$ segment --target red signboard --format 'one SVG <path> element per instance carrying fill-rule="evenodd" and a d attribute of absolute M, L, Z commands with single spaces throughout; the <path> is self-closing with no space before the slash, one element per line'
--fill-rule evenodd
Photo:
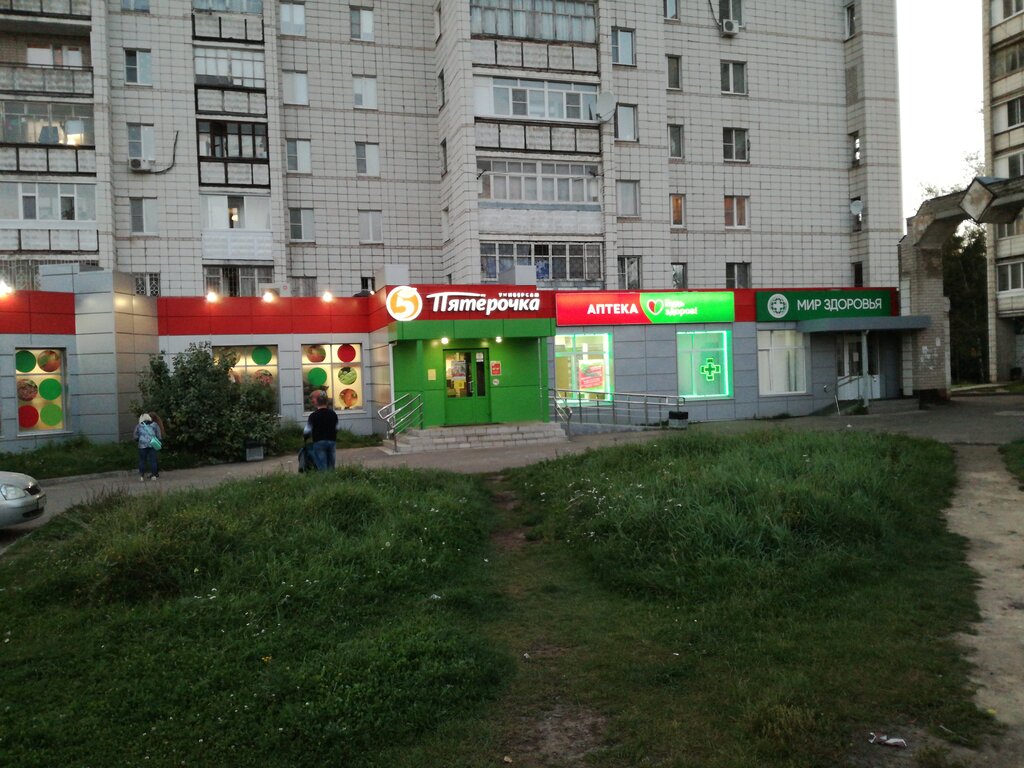
<path fill-rule="evenodd" d="M 597 292 L 559 292 L 556 297 L 556 324 L 560 326 L 662 324 L 730 322 L 735 320 L 734 294 L 730 291 L 676 291 L 630 292 L 601 291 Z"/>
<path fill-rule="evenodd" d="M 391 318 L 400 322 L 419 320 L 539 319 L 551 319 L 554 315 L 554 293 L 550 291 L 541 291 L 529 286 L 499 285 L 420 285 L 416 286 L 398 286 L 389 288 L 385 301 L 387 311 Z"/>
<path fill-rule="evenodd" d="M 502 372 L 501 365 L 501 361 L 491 361 L 490 366 L 491 376 L 500 376 Z"/>

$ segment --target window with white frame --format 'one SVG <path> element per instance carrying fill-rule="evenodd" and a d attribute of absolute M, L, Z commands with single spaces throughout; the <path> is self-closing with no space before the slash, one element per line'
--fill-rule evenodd
<path fill-rule="evenodd" d="M 641 266 L 642 262 L 641 256 L 620 256 L 617 261 L 618 269 L 618 286 L 620 290 L 639 290 L 642 286 L 641 278 L 642 274 Z"/>
<path fill-rule="evenodd" d="M 270 231 L 270 198 L 266 196 L 242 195 L 201 195 L 202 226 L 204 230 L 226 230 L 230 229 Z"/>
<path fill-rule="evenodd" d="M 294 242 L 299 241 L 315 241 L 314 216 L 314 210 L 311 208 L 297 208 L 291 207 L 289 210 L 289 239 Z"/>
<path fill-rule="evenodd" d="M 128 139 L 128 159 L 155 160 L 155 130 L 152 124 L 129 123 L 127 127 Z"/>
<path fill-rule="evenodd" d="M 593 204 L 599 202 L 600 186 L 598 179 L 599 166 L 595 164 L 513 161 L 481 159 L 476 162 L 479 175 L 478 197 L 482 200 L 535 202 L 540 203 L 574 203 Z"/>
<path fill-rule="evenodd" d="M 721 75 L 721 89 L 722 93 L 743 95 L 747 94 L 746 62 L 722 61 L 720 65 Z"/>
<path fill-rule="evenodd" d="M 1018 97 L 1011 100 L 1006 104 L 1007 116 L 1007 128 L 1024 123 L 1024 97 Z"/>
<path fill-rule="evenodd" d="M 719 0 L 719 4 L 720 20 L 732 19 L 738 23 L 743 23 L 743 13 L 742 0 Z"/>
<path fill-rule="evenodd" d="M 364 176 L 380 176 L 379 144 L 373 143 L 357 142 L 355 145 L 356 167 L 357 175 Z"/>
<path fill-rule="evenodd" d="M 318 295 L 317 286 L 317 276 L 298 276 L 292 275 L 287 278 L 291 286 L 291 295 L 297 297 L 315 297 Z"/>
<path fill-rule="evenodd" d="M 685 194 L 674 193 L 670 195 L 670 222 L 672 227 L 677 228 L 685 228 L 686 224 L 685 215 Z"/>
<path fill-rule="evenodd" d="M 148 13 L 150 9 L 149 4 L 149 0 L 121 0 L 121 6 L 122 10 Z"/>
<path fill-rule="evenodd" d="M 534 39 L 594 43 L 597 39 L 596 3 L 579 0 L 479 0 L 470 0 L 471 30 L 472 35 L 488 35 Z"/>
<path fill-rule="evenodd" d="M 221 266 L 212 265 L 204 267 L 204 279 L 207 292 L 213 292 L 221 296 L 237 297 L 242 296 L 257 296 L 262 294 L 264 287 L 274 282 L 273 267 L 265 266 L 241 266 L 225 265 Z"/>
<path fill-rule="evenodd" d="M 1002 0 L 1003 17 L 1004 19 L 1019 13 L 1024 12 L 1024 0 Z"/>
<path fill-rule="evenodd" d="M 1024 289 L 1024 261 L 997 264 L 996 268 L 997 276 L 997 292 L 1016 291 Z"/>
<path fill-rule="evenodd" d="M 619 180 L 616 185 L 617 195 L 617 215 L 623 217 L 640 217 L 640 182 L 637 180 Z"/>
<path fill-rule="evenodd" d="M 682 60 L 680 55 L 666 55 L 667 77 L 667 88 L 677 90 L 681 88 L 681 80 Z"/>
<path fill-rule="evenodd" d="M 377 94 L 377 82 L 375 76 L 354 75 L 353 78 L 353 106 L 358 109 L 376 110 L 378 105 Z"/>
<path fill-rule="evenodd" d="M 95 184 L 0 182 L 0 221 L 96 221 Z"/>
<path fill-rule="evenodd" d="M 856 166 L 860 164 L 862 157 L 862 141 L 859 132 L 849 134 L 851 165 Z"/>
<path fill-rule="evenodd" d="M 742 262 L 728 262 L 726 265 L 726 288 L 731 289 L 742 289 L 751 287 L 751 267 L 750 263 Z"/>
<path fill-rule="evenodd" d="M 991 74 L 992 78 L 1002 77 L 1024 68 L 1024 41 L 1018 41 L 994 51 L 991 56 Z"/>
<path fill-rule="evenodd" d="M 1001 223 L 996 225 L 997 238 L 1001 239 L 1004 238 L 1024 235 L 1024 211 L 1011 222 L 1007 223 Z"/>
<path fill-rule="evenodd" d="M 192 0 L 192 7 L 197 10 L 214 11 L 236 13 L 263 14 L 263 0 Z"/>
<path fill-rule="evenodd" d="M 593 120 L 592 111 L 597 99 L 598 85 L 587 84 L 506 78 L 477 78 L 475 82 L 475 112 L 481 116 L 505 116 L 535 118 L 553 120 Z"/>
<path fill-rule="evenodd" d="M 686 262 L 675 262 L 671 264 L 672 276 L 672 288 L 680 290 L 684 290 L 688 288 L 688 267 Z"/>
<path fill-rule="evenodd" d="M 367 42 L 372 42 L 374 39 L 374 12 L 372 9 L 352 7 L 350 10 L 350 17 L 351 27 L 350 36 L 352 40 Z"/>
<path fill-rule="evenodd" d="M 132 273 L 135 285 L 135 295 L 143 296 L 158 297 L 161 295 L 160 273 Z"/>
<path fill-rule="evenodd" d="M 515 266 L 533 266 L 537 281 L 602 283 L 603 279 L 603 250 L 601 242 L 481 242 L 481 278 L 488 281 L 495 280 L 500 273 L 509 271 Z"/>
<path fill-rule="evenodd" d="M 759 391 L 761 395 L 774 395 L 807 393 L 805 335 L 795 330 L 765 330 L 757 332 L 758 350 L 758 369 Z"/>
<path fill-rule="evenodd" d="M 637 122 L 637 106 L 630 104 L 619 104 L 616 106 L 615 121 L 615 135 L 617 139 L 624 141 L 638 141 Z"/>
<path fill-rule="evenodd" d="M 306 32 L 305 13 L 305 5 L 301 3 L 283 2 L 280 5 L 280 26 L 282 35 L 301 36 L 305 36 Z"/>
<path fill-rule="evenodd" d="M 285 104 L 292 105 L 309 105 L 308 80 L 308 73 L 300 71 L 285 71 L 282 73 L 283 93 L 283 100 Z"/>
<path fill-rule="evenodd" d="M 361 243 L 378 243 L 383 242 L 382 227 L 382 210 L 358 210 L 359 232 L 359 239 Z"/>
<path fill-rule="evenodd" d="M 631 29 L 619 28 L 612 28 L 612 64 L 632 66 L 635 65 L 635 31 Z"/>
<path fill-rule="evenodd" d="M 724 196 L 724 219 L 726 228 L 749 228 L 748 218 L 749 196 Z"/>
<path fill-rule="evenodd" d="M 199 155 L 204 158 L 243 158 L 264 159 L 268 157 L 267 127 L 266 123 L 214 121 L 200 120 L 197 124 Z"/>
<path fill-rule="evenodd" d="M 679 0 L 664 0 L 663 7 L 664 19 L 679 20 Z"/>
<path fill-rule="evenodd" d="M 307 139 L 286 139 L 286 147 L 287 171 L 294 173 L 311 173 L 311 141 Z"/>
<path fill-rule="evenodd" d="M 138 49 L 125 49 L 125 83 L 136 85 L 152 85 L 152 55 L 150 50 Z"/>
<path fill-rule="evenodd" d="M 157 198 L 134 197 L 129 199 L 130 217 L 130 231 L 134 234 L 153 234 L 157 232 Z"/>
<path fill-rule="evenodd" d="M 844 10 L 845 18 L 845 34 L 846 38 L 852 38 L 857 32 L 857 10 L 856 3 L 851 3 L 846 5 Z"/>
<path fill-rule="evenodd" d="M 748 133 L 747 129 L 728 127 L 723 129 L 723 150 L 724 160 L 728 162 L 749 162 L 748 150 L 749 146 Z"/>
<path fill-rule="evenodd" d="M 668 125 L 669 157 L 673 159 L 684 159 L 685 147 L 684 141 L 685 137 L 683 125 Z"/>
<path fill-rule="evenodd" d="M 197 85 L 231 86 L 258 89 L 266 89 L 265 59 L 263 51 L 256 51 L 225 48 L 199 47 L 194 52 L 195 75 Z"/>
<path fill-rule="evenodd" d="M 95 125 L 92 104 L 65 104 L 54 102 L 33 102 L 0 100 L 0 141 L 7 143 L 24 143 L 72 146 L 93 146 L 95 142 Z"/>

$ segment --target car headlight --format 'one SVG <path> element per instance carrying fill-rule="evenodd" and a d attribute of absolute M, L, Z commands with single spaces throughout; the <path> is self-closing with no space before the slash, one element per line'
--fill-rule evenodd
<path fill-rule="evenodd" d="M 9 501 L 25 498 L 29 495 L 26 490 L 17 486 L 6 484 L 0 484 L 0 496 Z"/>

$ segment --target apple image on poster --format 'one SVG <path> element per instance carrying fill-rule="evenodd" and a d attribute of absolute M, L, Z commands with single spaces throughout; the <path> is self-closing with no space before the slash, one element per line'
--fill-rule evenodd
<path fill-rule="evenodd" d="M 44 371 L 50 373 L 57 371 L 61 365 L 61 356 L 59 352 L 47 349 L 41 352 L 38 356 L 38 366 Z"/>
<path fill-rule="evenodd" d="M 312 363 L 319 363 L 325 361 L 327 354 L 325 348 L 321 345 L 312 345 L 306 348 L 306 352 L 307 360 Z"/>

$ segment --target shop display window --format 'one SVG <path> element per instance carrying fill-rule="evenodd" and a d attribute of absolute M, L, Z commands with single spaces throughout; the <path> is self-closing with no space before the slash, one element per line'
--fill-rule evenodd
<path fill-rule="evenodd" d="M 612 400 L 613 386 L 613 365 L 610 334 L 555 335 L 555 386 L 557 390 L 572 392 L 564 396 L 566 400 L 582 400 L 592 402 L 608 402 Z"/>
<path fill-rule="evenodd" d="M 806 358 L 804 334 L 793 330 L 768 330 L 758 332 L 758 370 L 759 390 L 761 395 L 806 393 Z"/>
<path fill-rule="evenodd" d="M 362 366 L 362 349 L 360 344 L 343 343 L 344 344 L 311 344 L 302 346 L 302 364 L 303 400 L 306 410 L 311 409 L 310 397 L 313 392 L 319 390 L 325 391 L 333 407 L 337 410 L 361 410 L 364 406 L 364 386 Z"/>
<path fill-rule="evenodd" d="M 731 343 L 731 331 L 695 331 L 677 333 L 679 396 L 689 399 L 732 398 Z"/>
<path fill-rule="evenodd" d="M 213 352 L 215 359 L 219 359 L 227 355 L 233 355 L 235 363 L 228 373 L 236 383 L 248 382 L 260 384 L 276 390 L 278 385 L 279 367 L 277 347 L 266 345 L 248 346 L 214 347 Z"/>
<path fill-rule="evenodd" d="M 62 430 L 66 427 L 64 398 L 66 389 L 65 376 L 65 351 L 61 349 L 16 349 L 15 360 L 19 434 Z"/>

